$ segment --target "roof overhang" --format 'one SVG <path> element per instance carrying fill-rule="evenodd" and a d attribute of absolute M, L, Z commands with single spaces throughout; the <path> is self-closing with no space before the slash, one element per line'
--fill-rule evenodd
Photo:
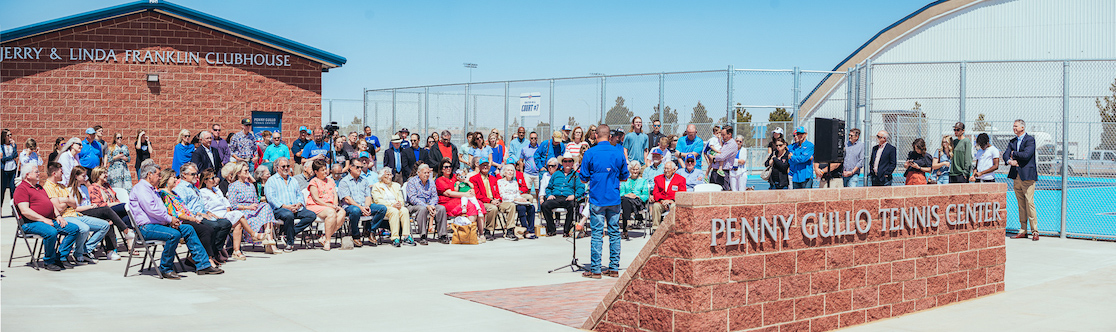
<path fill-rule="evenodd" d="M 152 0 L 144 0 L 105 8 L 8 30 L 0 32 L 0 44 L 33 37 L 66 29 L 148 11 L 157 12 L 264 45 L 282 51 L 290 53 L 321 64 L 324 70 L 340 67 L 346 63 L 347 58 L 256 29 L 198 11 L 168 2 Z"/>

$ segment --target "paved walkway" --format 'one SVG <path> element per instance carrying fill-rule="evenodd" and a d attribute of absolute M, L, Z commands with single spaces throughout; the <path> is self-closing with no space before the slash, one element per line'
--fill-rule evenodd
<path fill-rule="evenodd" d="M 61 272 L 35 271 L 18 259 L 11 268 L 4 268 L 0 286 L 0 329 L 7 331 L 63 330 L 82 325 L 82 331 L 189 330 L 212 330 L 333 331 L 345 329 L 409 331 L 447 330 L 522 331 L 571 331 L 572 315 L 556 323 L 451 296 L 447 293 L 477 301 L 469 292 L 490 291 L 489 295 L 513 294 L 508 288 L 544 286 L 527 290 L 561 290 L 568 282 L 607 288 L 610 280 L 588 281 L 568 269 L 548 275 L 547 270 L 569 263 L 570 244 L 563 237 L 513 242 L 502 240 L 476 246 L 430 244 L 426 247 L 368 247 L 347 251 L 300 250 L 294 253 L 272 256 L 252 252 L 248 261 L 227 263 L 224 276 L 199 276 L 186 272 L 184 280 L 170 281 L 147 275 L 122 278 L 123 263 L 103 261 L 99 264 Z M 1045 238 L 1041 241 L 1007 240 L 1008 261 L 1005 293 L 846 329 L 853 331 L 957 331 L 1026 330 L 1116 331 L 1116 278 L 1116 243 Z M 6 257 L 10 249 L 15 220 L 3 217 L 0 221 L 0 248 Z M 623 266 L 627 266 L 647 238 L 624 242 Z M 587 288 L 569 299 L 594 303 L 602 297 Z M 588 241 L 579 239 L 579 259 L 588 262 Z M 492 301 L 480 300 L 504 308 L 513 308 L 497 296 Z M 26 253 L 19 242 L 16 254 Z"/>
<path fill-rule="evenodd" d="M 448 293 L 447 295 L 507 310 L 529 316 L 576 328 L 580 328 L 585 321 L 608 292 L 615 284 L 616 278 L 605 278 L 601 280 L 590 280 L 570 283 L 469 292 Z"/>

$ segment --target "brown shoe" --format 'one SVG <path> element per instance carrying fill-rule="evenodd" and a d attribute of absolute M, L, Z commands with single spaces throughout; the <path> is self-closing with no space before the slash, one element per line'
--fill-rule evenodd
<path fill-rule="evenodd" d="M 620 274 L 618 271 L 614 270 L 608 270 L 610 271 L 605 271 L 601 274 L 608 277 L 617 278 L 618 278 Z"/>
<path fill-rule="evenodd" d="M 1023 239 L 1027 238 L 1026 232 L 1022 231 L 1021 230 L 1018 234 L 1011 238 L 1016 239 Z"/>
<path fill-rule="evenodd" d="M 584 272 L 582 274 L 583 277 L 593 279 L 600 279 L 602 278 L 602 274 L 598 273 Z"/>
<path fill-rule="evenodd" d="M 1039 234 L 1036 232 L 1032 232 L 1032 241 L 1038 241 L 1039 239 Z"/>

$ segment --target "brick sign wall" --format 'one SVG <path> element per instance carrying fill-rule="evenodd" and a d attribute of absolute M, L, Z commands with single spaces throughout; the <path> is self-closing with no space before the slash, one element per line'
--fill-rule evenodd
<path fill-rule="evenodd" d="M 231 35 L 156 12 L 142 12 L 5 43 L 5 58 L 0 66 L 0 127 L 12 129 L 21 150 L 26 138 L 36 138 L 45 159 L 56 137 L 84 137 L 84 129 L 99 124 L 106 128 L 106 139 L 110 141 L 114 133 L 121 132 L 133 142 L 139 129 L 146 130 L 153 139 L 156 160 L 163 165 L 169 165 L 178 130 L 189 129 L 193 133 L 209 128 L 210 123 L 221 123 L 227 132 L 240 130 L 239 120 L 256 111 L 283 112 L 283 130 L 291 140 L 299 125 L 321 125 L 321 65 L 308 60 Z M 219 59 L 232 54 L 253 54 L 258 62 L 235 64 L 218 64 Z M 153 84 L 146 81 L 147 73 L 158 73 L 160 83 Z M 169 56 L 163 59 L 145 58 L 148 51 Z M 115 58 L 103 59 L 105 53 L 91 50 L 113 50 Z"/>
<path fill-rule="evenodd" d="M 1002 184 L 962 184 L 948 185 L 679 194 L 677 208 L 653 236 L 582 328 L 604 331 L 825 331 L 889 318 L 1003 291 L 1005 255 L 1003 221 L 1006 216 L 1006 187 Z"/>

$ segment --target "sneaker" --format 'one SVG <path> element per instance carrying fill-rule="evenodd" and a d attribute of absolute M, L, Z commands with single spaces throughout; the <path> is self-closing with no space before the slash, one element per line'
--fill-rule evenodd
<path fill-rule="evenodd" d="M 531 239 L 533 240 L 539 238 L 533 233 L 529 233 L 524 237 L 527 239 Z"/>
<path fill-rule="evenodd" d="M 408 236 L 407 240 L 406 238 L 406 243 L 411 246 L 417 246 L 417 244 L 415 240 L 412 237 Z"/>
<path fill-rule="evenodd" d="M 505 233 L 505 238 L 506 238 L 512 241 L 517 241 L 519 240 L 517 236 L 515 235 L 514 230 L 506 230 Z"/>
<path fill-rule="evenodd" d="M 484 235 L 485 240 L 488 241 L 494 241 L 496 238 L 493 234 L 489 233 L 485 232 L 487 233 Z"/>
<path fill-rule="evenodd" d="M 64 269 L 73 269 L 77 266 L 76 265 L 69 261 L 60 261 L 57 265 L 63 268 Z"/>
<path fill-rule="evenodd" d="M 452 240 L 449 236 L 444 236 L 439 239 L 439 241 L 440 243 L 445 244 L 451 244 Z"/>
<path fill-rule="evenodd" d="M 292 245 L 288 245 L 281 251 L 285 253 L 290 253 L 294 251 L 294 246 Z"/>
<path fill-rule="evenodd" d="M 47 264 L 43 267 L 47 270 L 50 271 L 61 271 L 66 269 L 66 268 L 56 264 Z"/>
<path fill-rule="evenodd" d="M 401 246 L 401 243 L 399 239 L 396 239 L 392 241 L 392 245 L 397 248 Z"/>
<path fill-rule="evenodd" d="M 420 245 L 427 246 L 428 244 L 428 240 L 425 238 L 421 238 L 417 240 L 417 243 Z"/>
<path fill-rule="evenodd" d="M 110 260 L 117 261 L 121 259 L 121 256 L 116 252 L 118 251 L 113 251 L 109 253 L 108 258 Z"/>

